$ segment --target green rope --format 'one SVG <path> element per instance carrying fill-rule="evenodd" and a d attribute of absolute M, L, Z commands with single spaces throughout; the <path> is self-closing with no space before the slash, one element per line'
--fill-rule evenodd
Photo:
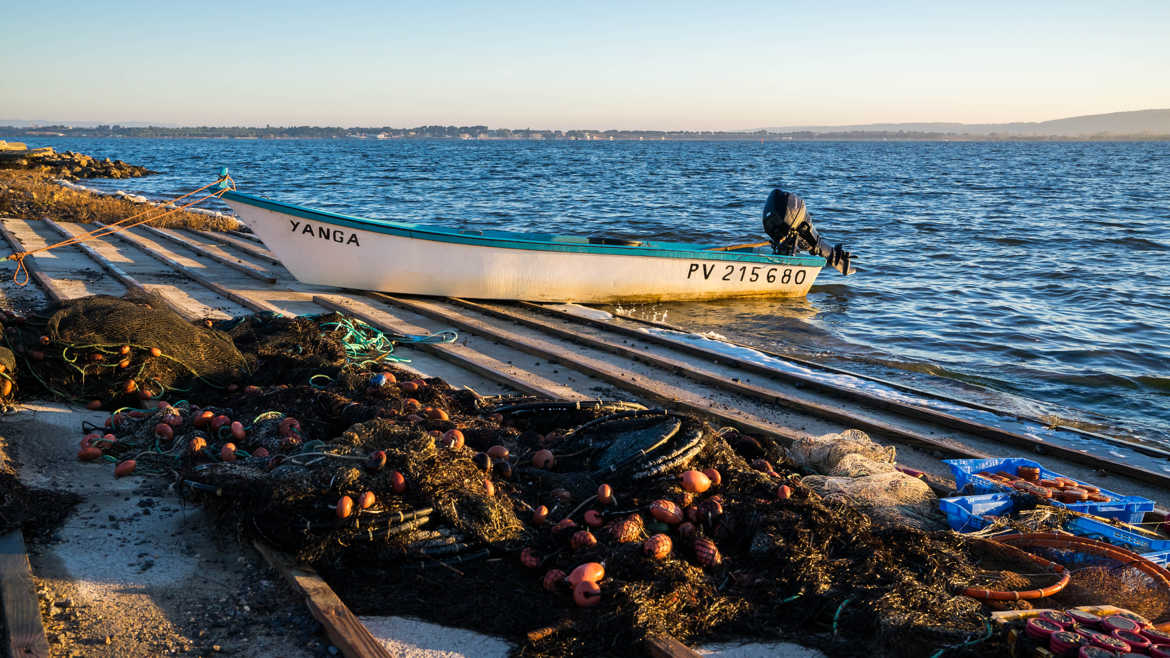
<path fill-rule="evenodd" d="M 850 597 L 843 601 L 837 609 L 833 617 L 832 630 L 833 636 L 838 636 L 838 624 L 841 613 L 848 604 L 854 600 Z"/>
<path fill-rule="evenodd" d="M 409 359 L 393 355 L 396 344 L 445 343 L 455 342 L 458 336 L 454 330 L 447 330 L 425 335 L 387 334 L 358 319 L 343 316 L 336 321 L 322 323 L 318 326 L 323 330 L 342 330 L 344 334 L 341 339 L 348 361 L 360 367 L 386 362 L 408 363 Z"/>

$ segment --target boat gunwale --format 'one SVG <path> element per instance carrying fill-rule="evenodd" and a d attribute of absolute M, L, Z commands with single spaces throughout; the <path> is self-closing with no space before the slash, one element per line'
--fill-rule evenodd
<path fill-rule="evenodd" d="M 698 260 L 710 260 L 755 263 L 777 266 L 824 268 L 826 260 L 817 256 L 781 256 L 723 251 L 712 251 L 696 247 L 694 250 L 672 249 L 658 247 L 559 243 L 535 239 L 511 238 L 460 233 L 455 229 L 429 226 L 417 227 L 396 226 L 392 220 L 380 220 L 351 216 L 324 210 L 318 210 L 258 197 L 230 190 L 223 194 L 223 199 L 324 223 L 402 237 L 475 246 L 543 251 Z"/>

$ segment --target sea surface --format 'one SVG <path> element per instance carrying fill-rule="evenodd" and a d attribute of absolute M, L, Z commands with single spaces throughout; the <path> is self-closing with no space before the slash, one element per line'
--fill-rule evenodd
<path fill-rule="evenodd" d="M 1170 444 L 1170 143 L 519 142 L 328 140 L 314 141 L 43 138 L 40 144 L 145 165 L 161 174 L 143 179 L 86 181 L 93 186 L 166 198 L 213 181 L 220 167 L 228 166 L 242 191 L 349 214 L 467 227 L 551 231 L 729 244 L 762 240 L 761 209 L 768 192 L 776 186 L 803 196 L 821 235 L 858 253 L 858 273 L 847 278 L 825 269 L 807 298 L 637 305 L 622 310 L 761 347 L 1122 436 Z"/>

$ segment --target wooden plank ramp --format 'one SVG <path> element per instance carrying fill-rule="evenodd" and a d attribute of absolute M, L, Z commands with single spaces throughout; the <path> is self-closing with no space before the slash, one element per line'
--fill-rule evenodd
<path fill-rule="evenodd" d="M 17 529 L 0 536 L 0 599 L 3 607 L 4 623 L 7 630 L 7 643 L 8 655 L 14 658 L 46 658 L 50 655 L 48 642 L 44 627 L 26 548 L 21 530 Z"/>
<path fill-rule="evenodd" d="M 35 282 L 52 302 L 59 304 L 69 299 L 44 271 L 36 261 L 36 256 L 30 256 L 24 259 L 24 265 L 29 274 L 30 279 Z M 0 220 L 0 234 L 9 245 L 14 253 L 25 251 L 24 245 L 7 227 L 4 223 Z"/>

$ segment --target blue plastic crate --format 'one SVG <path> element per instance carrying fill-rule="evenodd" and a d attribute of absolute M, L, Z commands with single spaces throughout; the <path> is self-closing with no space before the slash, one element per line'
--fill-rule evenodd
<path fill-rule="evenodd" d="M 1163 567 L 1170 565 L 1170 550 L 1149 553 L 1142 554 L 1143 557 Z"/>
<path fill-rule="evenodd" d="M 1139 554 L 1165 551 L 1170 555 L 1170 539 L 1163 539 L 1151 537 L 1090 518 L 1076 516 L 1068 519 L 1064 525 L 1065 529 L 1077 535 L 1099 540 L 1122 547 Z"/>
<path fill-rule="evenodd" d="M 956 488 L 963 493 L 985 494 L 1012 491 L 1012 487 L 984 478 L 974 477 L 981 473 L 1003 471 L 1014 474 L 1020 466 L 1040 468 L 1040 479 L 1066 478 L 1082 484 L 1091 484 L 1048 470 L 1038 462 L 1023 458 L 991 458 L 987 459 L 971 459 L 943 460 L 950 468 L 956 480 Z M 1154 501 L 1136 496 L 1124 496 L 1100 487 L 1100 492 L 1112 499 L 1107 502 L 1093 502 L 1065 503 L 1051 499 L 1052 504 L 1082 513 L 1117 519 L 1130 523 L 1139 523 L 1143 520 L 1145 512 L 1154 510 Z"/>
<path fill-rule="evenodd" d="M 966 496 L 940 499 L 939 504 L 942 511 L 946 514 L 948 523 L 953 530 L 961 532 L 970 532 L 985 528 L 990 522 L 983 516 L 999 516 L 1010 514 L 1014 509 L 1014 503 L 1011 493 L 994 493 L 972 496 Z"/>

